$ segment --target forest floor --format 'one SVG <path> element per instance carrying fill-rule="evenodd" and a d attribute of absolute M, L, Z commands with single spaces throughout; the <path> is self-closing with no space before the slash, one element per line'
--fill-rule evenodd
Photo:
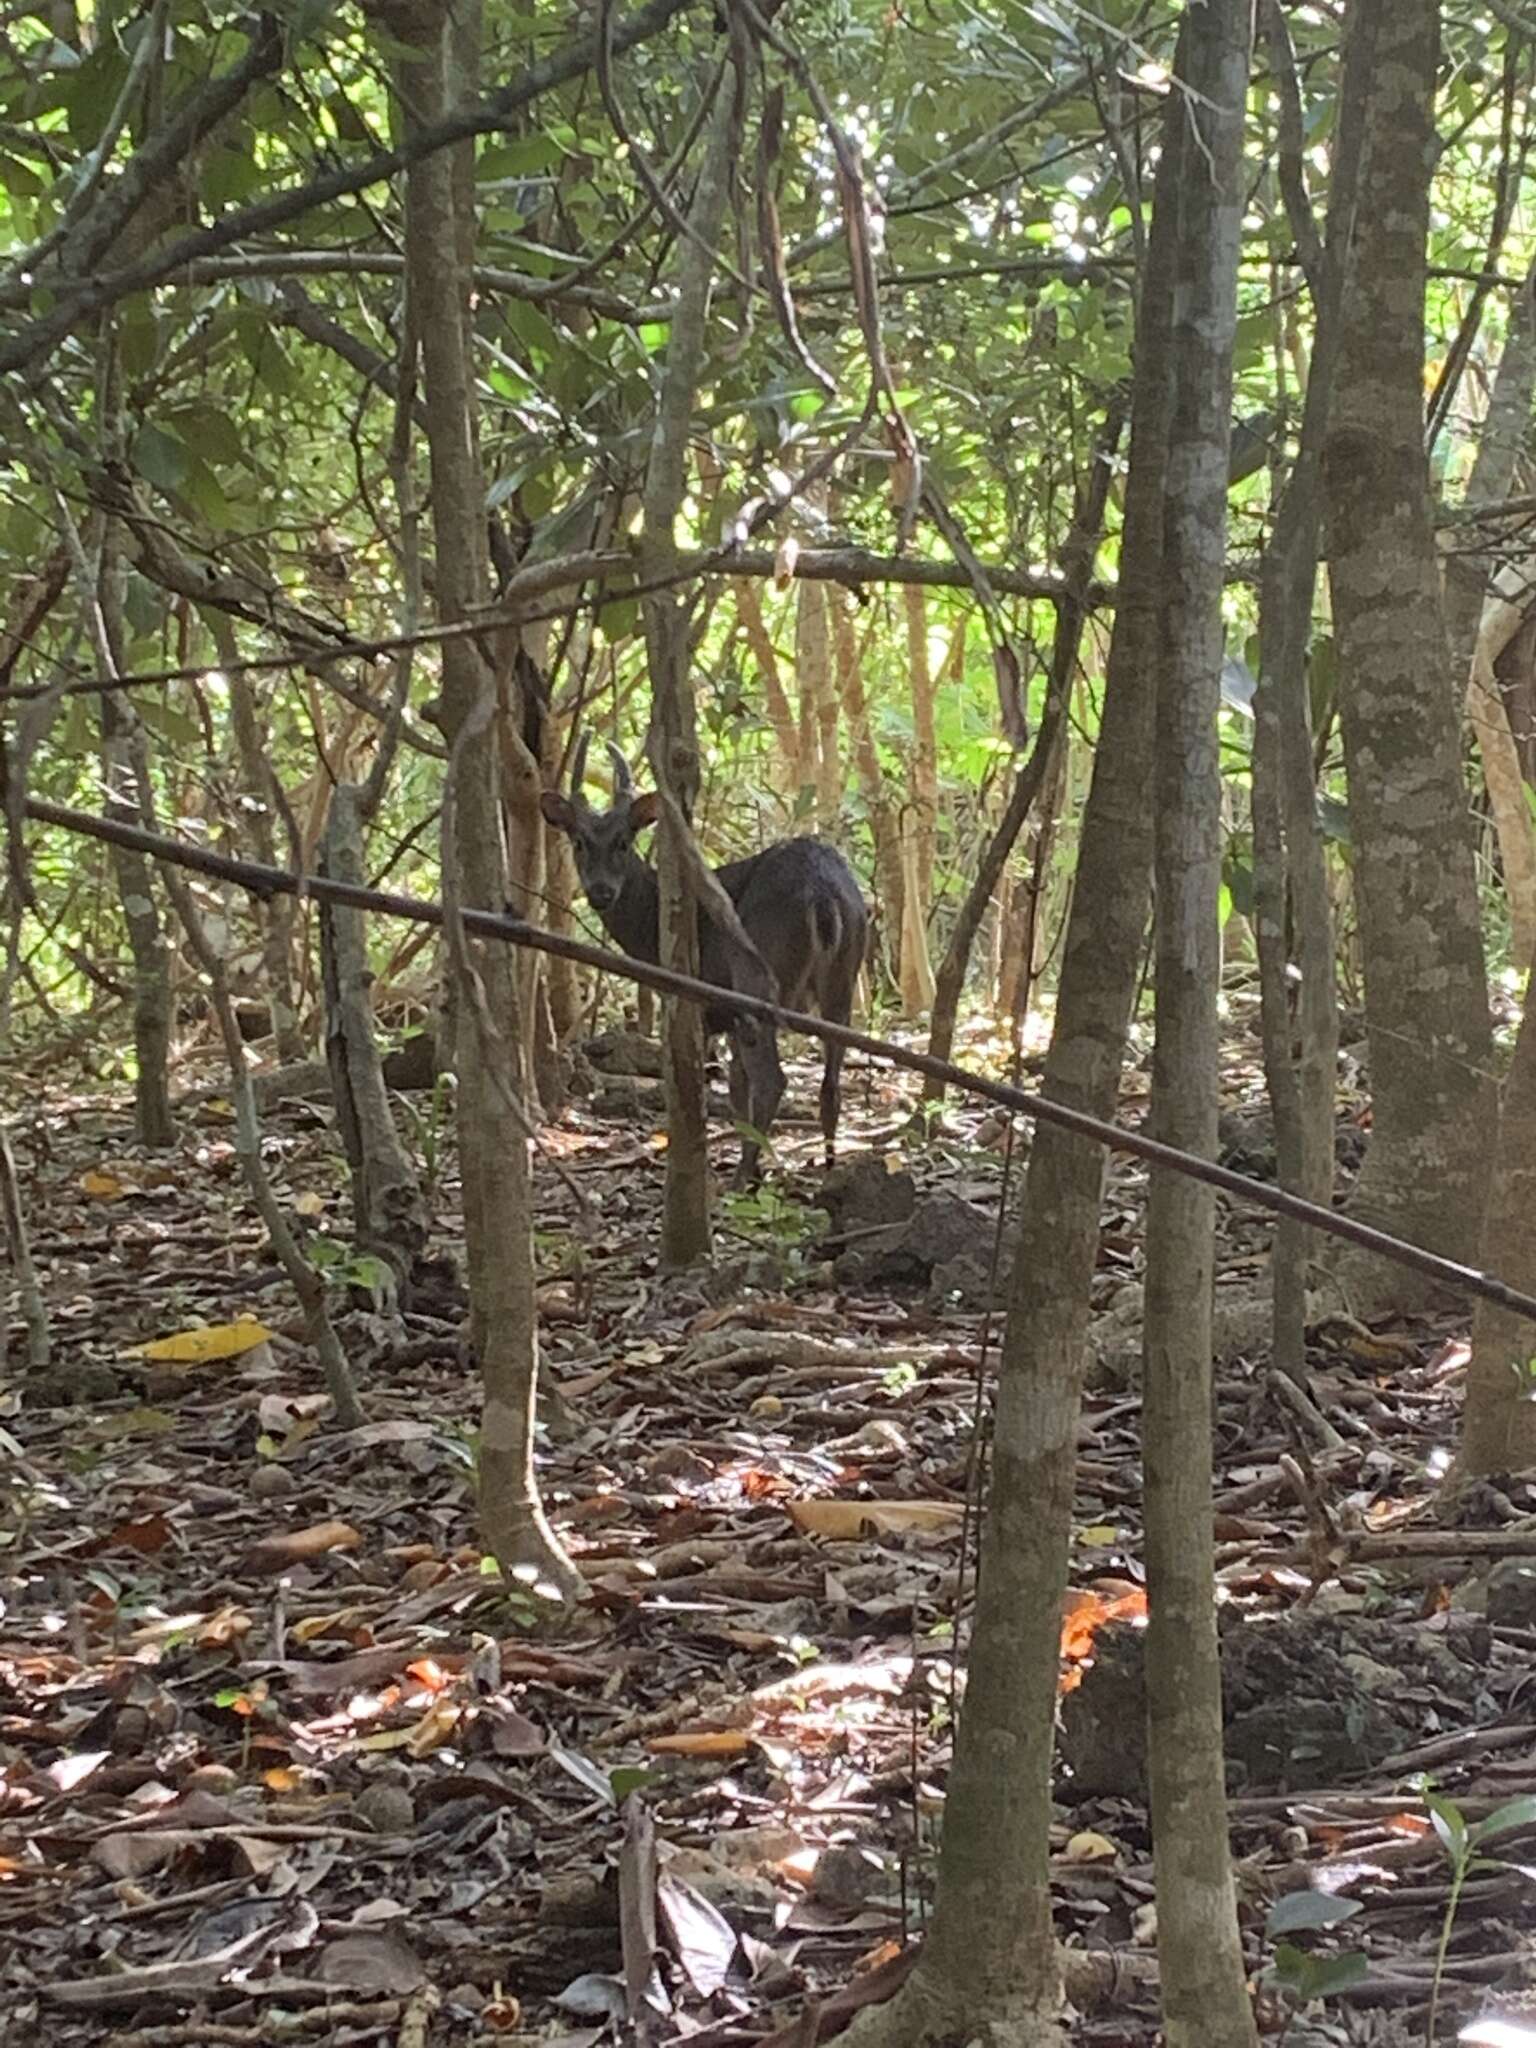
<path fill-rule="evenodd" d="M 536 1177 L 544 1357 L 561 1401 L 540 1458 L 545 1497 L 594 1600 L 555 1631 L 481 1565 L 471 1487 L 478 1391 L 452 1313 L 349 1311 L 343 1323 L 369 1420 L 339 1432 L 237 1172 L 227 1102 L 189 1110 L 179 1151 L 147 1160 L 121 1098 L 65 1088 L 57 1072 L 19 1077 L 35 1105 L 14 1137 L 60 1379 L 29 1385 L 17 1326 L 0 1409 L 0 2035 L 61 2043 L 459 2042 L 509 2032 L 582 2048 L 642 2017 L 644 2037 L 726 2048 L 778 2033 L 807 2048 L 854 2002 L 885 1994 L 904 1970 L 931 1898 L 957 1639 L 968 1623 L 977 1394 L 1002 1332 L 957 1268 L 879 1279 L 881 1230 L 844 1210 L 839 1268 L 828 1262 L 810 1127 L 791 1120 L 767 1191 L 729 1204 L 716 1273 L 667 1281 L 654 1266 L 662 1161 L 654 1114 L 575 1108 L 548 1133 Z M 1292 1986 L 1340 1987 L 1286 2042 L 1421 2042 L 1453 1873 L 1442 1835 L 1536 1789 L 1535 1612 L 1492 1611 L 1474 1537 L 1436 1529 L 1426 1510 L 1457 1420 L 1466 1350 L 1455 1313 L 1373 1332 L 1342 1323 L 1320 1331 L 1311 1394 L 1342 1440 L 1323 1448 L 1310 1410 L 1273 1386 L 1261 1339 L 1234 1337 L 1264 1278 L 1265 1217 L 1222 1200 L 1219 1227 L 1227 1354 L 1219 1365 L 1216 1482 L 1237 1866 L 1245 1939 L 1255 1976 L 1281 1955 Z M 1063 1622 L 1063 1761 L 1054 1852 L 1061 1938 L 1127 1959 L 1071 2039 L 1128 2048 L 1156 2038 L 1152 1867 L 1139 1757 L 1140 1472 L 1133 1336 L 1146 1174 L 1126 1158 L 1111 1163 L 1095 1296 L 1105 1331 L 1084 1412 L 1070 1606 Z M 899 1077 L 851 1065 L 842 1149 L 911 1168 L 919 1206 L 941 1195 L 985 1282 L 1008 1140 L 998 1119 L 957 1103 L 920 1147 L 901 1137 L 912 1098 Z M 1531 1807 L 1460 1891 L 1446 1958 L 1439 2039 L 1473 2016 L 1515 2011 L 1529 1963 Z M 324 1110 L 290 1101 L 267 1116 L 265 1155 L 319 1250 L 346 1235 L 345 1179 Z M 1241 1032 L 1228 1049 L 1228 1156 L 1263 1166 L 1258 1063 Z M 417 1096 L 411 1137 L 436 1163 L 441 1249 L 457 1248 L 450 1147 Z M 182 1363 L 128 1352 L 200 1325 L 202 1354 Z M 1266 2028 L 1279 2033 L 1287 2010 L 1279 1989 L 1262 1994 Z M 1132 1073 L 1121 1114 L 1140 1116 L 1146 1076 Z M 1454 1807 L 1434 1826 L 1422 1773 Z M 791 1105 L 812 1101 L 814 1075 L 796 1066 Z"/>

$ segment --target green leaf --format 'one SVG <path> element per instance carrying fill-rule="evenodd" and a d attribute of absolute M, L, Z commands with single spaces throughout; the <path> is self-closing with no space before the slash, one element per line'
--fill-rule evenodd
<path fill-rule="evenodd" d="M 1472 1825 L 1468 1832 L 1471 1843 L 1480 1845 L 1500 1835 L 1521 1828 L 1536 1824 L 1536 1795 L 1522 1795 L 1506 1802 L 1490 1814 Z"/>
<path fill-rule="evenodd" d="M 229 501 L 217 477 L 204 461 L 193 459 L 184 486 L 186 496 L 210 527 L 217 530 L 226 529 L 232 524 Z"/>
<path fill-rule="evenodd" d="M 563 161 L 566 151 L 554 138 L 542 132 L 512 141 L 504 141 L 483 147 L 477 159 L 476 176 L 483 180 L 507 179 L 524 176 L 555 167 Z"/>
<path fill-rule="evenodd" d="M 145 727 L 172 746 L 188 749 L 196 748 L 201 742 L 201 728 L 194 717 L 168 703 L 141 696 L 136 700 L 135 707 Z"/>
<path fill-rule="evenodd" d="M 634 598 L 616 600 L 603 606 L 598 616 L 597 624 L 604 638 L 611 644 L 625 640 L 636 631 L 639 620 L 639 600 Z"/>
<path fill-rule="evenodd" d="M 211 405 L 200 404 L 171 414 L 177 432 L 190 446 L 195 447 L 202 462 L 220 466 L 241 464 L 246 457 L 246 445 L 240 430 L 227 413 Z"/>
<path fill-rule="evenodd" d="M 614 1804 L 619 1805 L 632 1794 L 653 1784 L 657 1775 L 646 1767 L 634 1765 L 621 1765 L 609 1770 L 609 1783 Z"/>
<path fill-rule="evenodd" d="M 1454 1803 L 1435 1793 L 1426 1789 L 1423 1795 L 1435 1832 L 1451 1857 L 1458 1862 L 1464 1858 L 1469 1849 L 1469 1835 L 1466 1820 Z"/>
<path fill-rule="evenodd" d="M 123 310 L 118 326 L 119 352 L 124 371 L 131 378 L 141 378 L 152 369 L 159 355 L 160 337 L 159 324 L 154 311 L 146 298 L 129 299 Z"/>
<path fill-rule="evenodd" d="M 1275 1901 L 1266 1917 L 1265 1934 L 1272 1939 L 1284 1934 L 1305 1930 L 1327 1929 L 1357 1915 L 1362 1909 L 1360 1901 L 1312 1890 L 1303 1890 L 1284 1895 Z"/>
<path fill-rule="evenodd" d="M 190 463 L 188 451 L 178 437 L 147 421 L 140 429 L 133 442 L 130 459 L 132 466 L 145 480 L 163 490 L 176 490 L 187 476 Z"/>
<path fill-rule="evenodd" d="M 658 354 L 665 347 L 670 331 L 670 323 L 659 321 L 640 323 L 635 331 L 646 350 L 653 355 Z"/>
<path fill-rule="evenodd" d="M 523 343 L 535 360 L 535 368 L 546 363 L 558 353 L 561 345 L 553 327 L 548 319 L 537 307 L 527 303 L 512 301 L 505 308 L 506 325 Z"/>
<path fill-rule="evenodd" d="M 32 168 L 15 157 L 0 152 L 0 187 L 10 196 L 39 197 L 47 188 L 45 182 Z"/>

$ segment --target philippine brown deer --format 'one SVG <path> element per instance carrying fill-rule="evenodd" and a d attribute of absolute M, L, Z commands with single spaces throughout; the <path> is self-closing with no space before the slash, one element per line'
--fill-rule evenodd
<path fill-rule="evenodd" d="M 841 853 L 823 841 L 803 835 L 777 842 L 757 854 L 717 867 L 714 874 L 734 905 L 743 929 L 775 983 L 783 1006 L 844 1024 L 850 1020 L 855 986 L 867 946 L 868 912 L 855 877 Z M 614 770 L 613 800 L 606 811 L 595 810 L 582 793 L 589 737 L 581 735 L 573 759 L 569 794 L 547 789 L 541 798 L 544 818 L 570 837 L 583 891 L 612 940 L 632 958 L 659 962 L 659 887 L 656 869 L 635 850 L 636 835 L 656 821 L 660 802 L 654 791 L 636 794 L 629 764 L 618 748 L 607 743 Z M 745 1126 L 737 1181 L 749 1182 L 786 1087 L 773 1025 L 722 1008 L 705 1010 L 706 1032 L 731 1036 L 730 1095 L 735 1115 Z M 704 905 L 700 906 L 700 978 L 726 990 L 740 985 L 733 972 L 738 953 Z M 827 1045 L 820 1094 L 820 1119 L 827 1163 L 832 1161 L 839 1118 L 843 1047 Z"/>

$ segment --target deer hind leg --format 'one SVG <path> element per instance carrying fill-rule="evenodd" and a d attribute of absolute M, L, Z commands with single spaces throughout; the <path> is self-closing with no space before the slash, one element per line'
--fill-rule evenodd
<path fill-rule="evenodd" d="M 767 1137 L 787 1086 L 773 1027 L 755 1018 L 742 1017 L 732 1029 L 731 1094 L 733 1108 L 751 1129 L 743 1134 L 741 1155 L 736 1174 L 737 1187 L 751 1186 L 759 1176 L 761 1139 Z"/>
<path fill-rule="evenodd" d="M 841 1045 L 829 1043 L 826 1047 L 823 1073 L 819 1098 L 820 1122 L 824 1140 L 824 1161 L 829 1170 L 834 1163 L 836 1138 L 840 1119 L 841 1095 L 841 1075 L 846 1049 Z M 823 994 L 821 1013 L 826 1021 L 846 1026 L 851 1020 L 854 986 L 854 975 L 839 973 Z"/>

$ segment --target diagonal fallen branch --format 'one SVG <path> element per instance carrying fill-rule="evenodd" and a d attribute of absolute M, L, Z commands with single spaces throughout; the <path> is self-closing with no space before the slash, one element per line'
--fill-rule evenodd
<path fill-rule="evenodd" d="M 731 1010 L 935 1079 L 1036 1121 L 1050 1123 L 1107 1148 L 1207 1183 L 1271 1213 L 1294 1217 L 1327 1235 L 1360 1245 L 1382 1257 L 1536 1322 L 1536 1298 L 1481 1269 L 1453 1261 L 1335 1211 L 1125 1127 L 888 1040 L 549 931 L 511 916 L 466 908 L 461 915 L 469 932 L 563 958 L 711 1009 Z M 161 861 L 225 880 L 263 899 L 281 892 L 311 896 L 430 926 L 443 925 L 442 906 L 426 900 L 234 858 L 126 823 L 27 796 L 18 807 L 34 821 L 111 844 L 125 845 Z"/>

